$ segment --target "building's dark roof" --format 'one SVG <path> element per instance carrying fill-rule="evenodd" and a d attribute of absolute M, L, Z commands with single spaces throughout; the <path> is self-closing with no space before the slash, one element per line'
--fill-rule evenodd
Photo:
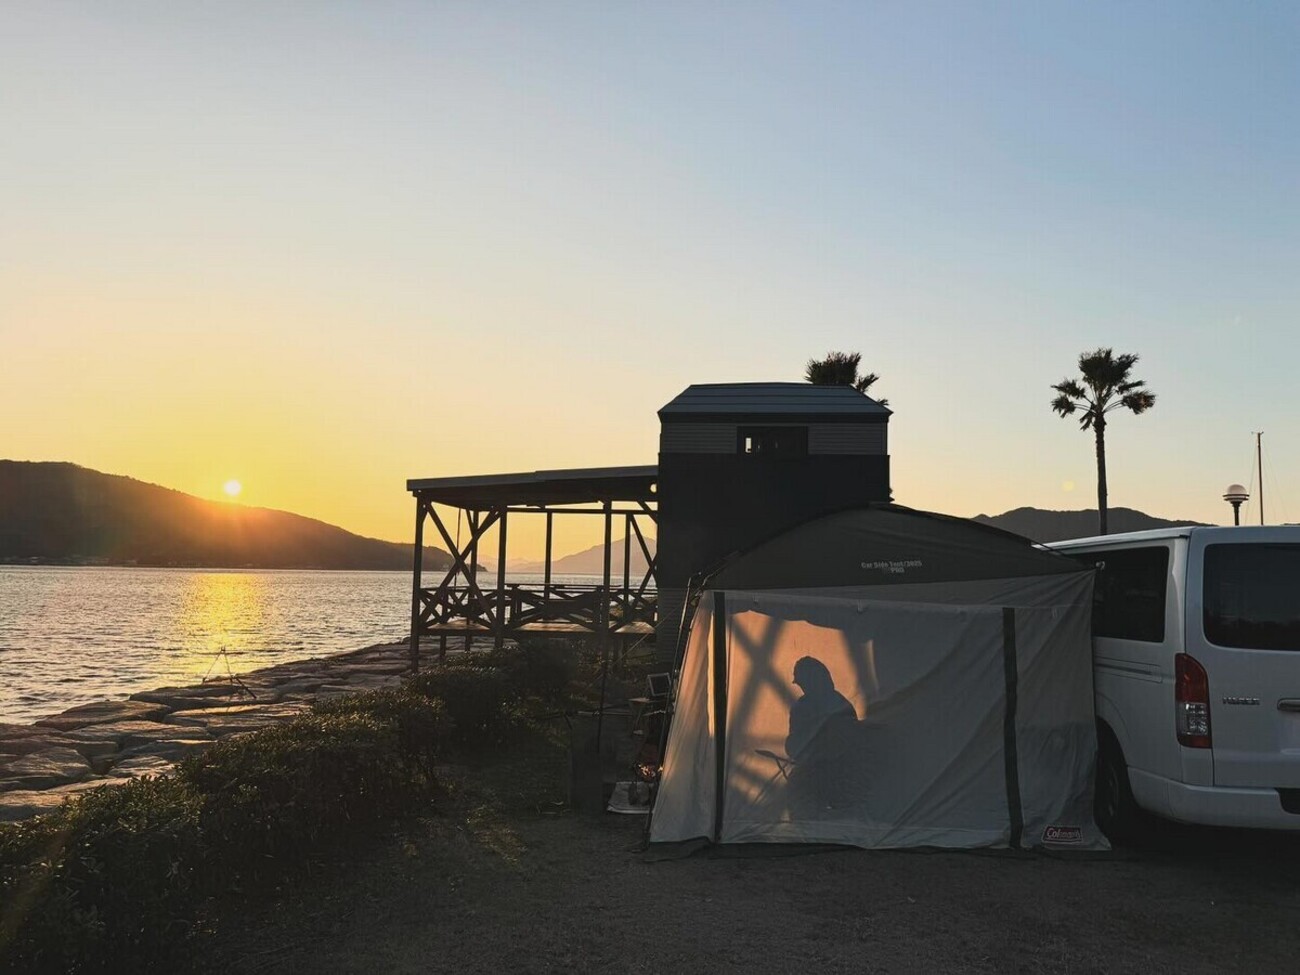
<path fill-rule="evenodd" d="M 867 422 L 887 419 L 892 412 L 874 400 L 848 386 L 825 386 L 802 382 L 696 384 L 689 387 L 658 411 L 661 420 L 732 420 L 749 418 L 811 420 L 820 419 L 853 420 Z"/>
<path fill-rule="evenodd" d="M 586 504 L 608 501 L 648 501 L 655 498 L 654 485 L 658 475 L 657 465 L 641 466 L 551 470 L 503 474 L 417 479 L 407 480 L 407 490 L 432 502 L 471 508 L 502 505 Z"/>

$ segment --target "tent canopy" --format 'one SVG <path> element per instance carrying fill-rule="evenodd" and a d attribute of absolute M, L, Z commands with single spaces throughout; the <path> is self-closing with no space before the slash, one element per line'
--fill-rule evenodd
<path fill-rule="evenodd" d="M 1018 537 L 966 521 L 880 505 L 827 516 L 791 530 L 729 561 L 708 582 L 691 624 L 651 827 L 651 841 L 828 842 L 873 847 L 927 845 L 957 847 L 1059 845 L 1105 847 L 1090 815 L 1095 751 L 1090 636 L 1092 572 Z"/>
<path fill-rule="evenodd" d="M 1026 538 L 977 522 L 884 503 L 859 507 L 818 518 L 780 534 L 732 558 L 711 575 L 705 584 L 711 589 L 808 589 L 951 582 L 1078 573 L 1079 565 L 1056 553 L 1038 548 Z"/>

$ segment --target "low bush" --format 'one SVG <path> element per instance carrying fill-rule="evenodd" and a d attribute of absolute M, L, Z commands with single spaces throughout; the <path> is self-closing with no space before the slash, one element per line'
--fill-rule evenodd
<path fill-rule="evenodd" d="M 523 716 L 521 694 L 506 670 L 481 657 L 471 655 L 421 674 L 410 683 L 415 694 L 441 701 L 449 722 L 447 737 L 449 745 L 469 752 L 504 743 L 519 725 Z"/>
<path fill-rule="evenodd" d="M 418 807 L 434 787 L 432 771 L 447 724 L 440 700 L 406 690 L 360 695 L 329 702 L 292 722 L 221 743 L 178 767 L 173 775 L 90 792 L 52 814 L 32 821 L 0 826 L 0 972 L 137 971 L 185 967 L 187 936 L 195 930 L 204 901 L 244 878 L 266 878 L 299 869 L 312 855 L 353 828 Z"/>
<path fill-rule="evenodd" d="M 176 964 L 200 901 L 199 869 L 206 855 L 199 829 L 202 800 L 189 783 L 178 778 L 159 778 L 93 791 L 50 815 L 0 828 L 0 970 L 18 972 L 114 971 L 115 961 L 148 958 L 155 964 Z"/>
<path fill-rule="evenodd" d="M 201 755 L 180 764 L 172 775 L 86 793 L 52 814 L 24 823 L 0 825 L 0 972 L 98 972 L 183 970 L 194 956 L 189 937 L 201 927 L 208 900 L 247 880 L 266 880 L 302 869 L 319 853 L 354 837 L 356 827 L 422 808 L 436 788 L 435 766 L 448 750 L 472 753 L 506 742 L 534 718 L 573 706 L 575 688 L 591 684 L 592 654 L 581 645 L 536 643 L 514 653 L 461 654 L 399 690 L 356 695 L 320 703 L 310 712 L 288 723 L 220 742 Z"/>
<path fill-rule="evenodd" d="M 514 680 L 524 693 L 547 706 L 563 706 L 574 702 L 576 691 L 599 674 L 600 654 L 590 639 L 570 639 L 542 638 L 521 640 L 517 653 L 511 655 L 505 666 L 512 672 Z"/>
<path fill-rule="evenodd" d="M 400 690 L 375 692 L 347 696 L 319 703 L 313 709 L 316 715 L 331 717 L 355 715 L 372 717 L 384 723 L 394 734 L 399 756 L 409 766 L 423 773 L 432 781 L 436 764 L 447 745 L 451 724 L 444 702 L 438 697 L 420 693 L 408 686 Z"/>
<path fill-rule="evenodd" d="M 422 753 L 408 752 L 401 721 L 383 713 L 393 702 L 384 702 L 380 709 L 335 707 L 329 712 L 311 714 L 250 736 L 221 743 L 182 766 L 178 774 L 204 797 L 199 823 L 206 842 L 223 857 L 211 867 L 211 874 L 256 875 L 267 869 L 277 872 L 286 864 L 298 862 L 356 824 L 390 817 L 407 809 L 431 787 Z M 437 724 L 438 703 L 412 697 L 402 712 L 418 708 Z"/>

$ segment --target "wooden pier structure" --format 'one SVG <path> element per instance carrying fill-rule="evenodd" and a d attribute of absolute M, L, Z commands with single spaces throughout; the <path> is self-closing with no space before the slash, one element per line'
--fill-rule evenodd
<path fill-rule="evenodd" d="M 418 673 L 422 638 L 437 637 L 441 659 L 450 638 L 464 638 L 467 648 L 475 635 L 491 635 L 498 649 L 508 636 L 590 634 L 599 638 L 603 657 L 612 641 L 651 636 L 655 631 L 657 603 L 656 559 L 643 528 L 658 521 L 657 466 L 539 471 L 524 473 L 408 480 L 407 486 L 416 501 L 410 646 L 412 671 Z M 604 530 L 603 573 L 600 583 L 574 584 L 552 579 L 554 523 L 555 517 L 602 517 Z M 528 585 L 506 582 L 508 525 L 521 516 L 545 517 L 545 556 L 542 582 Z M 430 522 L 453 561 L 436 586 L 426 586 L 422 573 L 425 524 Z M 613 578 L 613 531 L 618 520 L 623 522 L 622 579 Z M 633 539 L 647 563 L 646 571 L 635 579 L 631 572 Z M 496 558 L 493 572 L 484 571 L 479 557 Z M 455 517 L 445 520 L 438 508 L 454 510 Z"/>

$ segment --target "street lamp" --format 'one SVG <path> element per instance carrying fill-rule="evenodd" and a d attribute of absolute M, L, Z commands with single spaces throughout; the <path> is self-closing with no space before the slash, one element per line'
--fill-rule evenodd
<path fill-rule="evenodd" d="M 1240 526 L 1239 513 L 1241 505 L 1250 498 L 1245 486 L 1235 483 L 1229 485 L 1222 498 L 1232 505 L 1234 518 L 1234 526 Z"/>

